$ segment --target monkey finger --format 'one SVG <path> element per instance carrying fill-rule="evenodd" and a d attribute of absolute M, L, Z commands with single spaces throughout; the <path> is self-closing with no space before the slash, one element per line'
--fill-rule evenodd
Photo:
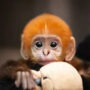
<path fill-rule="evenodd" d="M 17 87 L 19 87 L 21 83 L 21 72 L 19 70 L 17 73 L 17 77 L 15 81 L 16 88 Z"/>
<path fill-rule="evenodd" d="M 32 74 L 33 74 L 33 78 L 36 79 L 40 77 L 41 77 L 41 75 L 39 71 L 31 70 Z"/>
<path fill-rule="evenodd" d="M 35 83 L 32 76 L 31 76 L 29 72 L 26 72 L 27 80 L 27 85 L 29 90 L 30 88 L 30 90 L 34 88 L 35 87 Z"/>
<path fill-rule="evenodd" d="M 22 88 L 25 90 L 27 89 L 27 80 L 26 73 L 24 72 L 22 72 Z"/>

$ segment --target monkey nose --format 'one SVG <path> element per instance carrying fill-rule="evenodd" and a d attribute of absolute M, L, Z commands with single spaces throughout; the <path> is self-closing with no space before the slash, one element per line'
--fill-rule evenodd
<path fill-rule="evenodd" d="M 46 56 L 49 55 L 50 51 L 46 49 L 44 49 L 43 54 L 44 55 Z"/>

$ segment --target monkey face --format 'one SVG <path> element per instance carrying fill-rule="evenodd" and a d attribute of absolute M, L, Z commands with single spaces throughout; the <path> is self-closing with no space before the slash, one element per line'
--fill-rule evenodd
<path fill-rule="evenodd" d="M 32 43 L 32 47 L 31 48 L 33 57 L 37 58 L 37 60 L 38 60 L 40 64 L 44 65 L 51 62 L 57 61 L 59 56 L 62 54 L 62 45 L 61 41 L 59 37 L 55 35 L 38 35 L 36 36 L 35 36 Z"/>
<path fill-rule="evenodd" d="M 73 57 L 75 53 L 75 39 L 72 35 L 72 33 L 69 27 L 64 21 L 57 17 L 53 15 L 44 14 L 44 15 L 39 16 L 29 22 L 26 26 L 22 35 L 21 48 L 21 53 L 22 57 L 26 60 L 29 60 L 27 59 L 34 61 L 32 62 L 36 62 L 36 61 L 40 64 L 44 65 L 50 62 L 55 61 L 66 61 L 64 60 L 68 61 L 72 60 Z"/>

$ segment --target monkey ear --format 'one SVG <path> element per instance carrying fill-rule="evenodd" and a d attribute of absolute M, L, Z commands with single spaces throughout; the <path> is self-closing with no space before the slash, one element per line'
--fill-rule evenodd
<path fill-rule="evenodd" d="M 75 38 L 73 37 L 71 37 L 70 40 L 67 51 L 66 52 L 65 60 L 68 61 L 72 60 L 73 56 L 74 57 L 76 50 L 76 45 Z"/>
<path fill-rule="evenodd" d="M 23 36 L 22 35 L 21 42 L 21 47 L 20 51 L 21 55 L 25 60 L 29 59 L 29 57 L 25 48 L 23 40 Z"/>

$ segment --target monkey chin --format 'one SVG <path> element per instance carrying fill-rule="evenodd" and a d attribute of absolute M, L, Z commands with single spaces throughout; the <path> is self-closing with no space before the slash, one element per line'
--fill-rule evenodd
<path fill-rule="evenodd" d="M 53 62 L 56 62 L 56 60 L 46 60 L 42 61 L 39 61 L 40 66 L 41 65 L 45 65 Z"/>

